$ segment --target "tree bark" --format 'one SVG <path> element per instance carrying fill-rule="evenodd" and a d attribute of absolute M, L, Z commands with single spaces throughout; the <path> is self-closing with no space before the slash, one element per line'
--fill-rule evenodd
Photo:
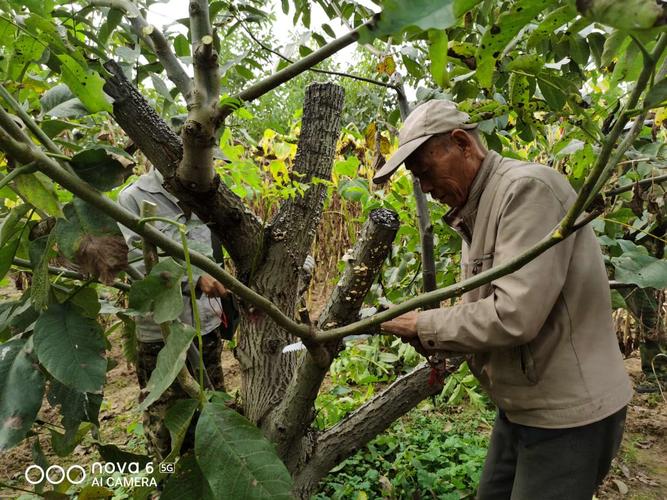
<path fill-rule="evenodd" d="M 341 347 L 343 341 L 335 341 L 325 345 L 317 346 L 318 350 L 304 352 L 298 360 L 298 367 L 281 403 L 272 413 L 268 419 L 265 431 L 268 437 L 276 446 L 278 453 L 292 473 L 301 466 L 302 447 L 309 444 L 309 440 L 301 441 L 309 430 L 315 415 L 314 410 L 314 403 L 323 380 L 331 364 Z M 361 231 L 343 275 L 332 292 L 318 320 L 318 329 L 339 325 L 348 324 L 356 319 L 364 299 L 390 250 L 393 241 L 400 224 L 397 214 L 385 209 L 379 209 L 372 212 Z"/>
<path fill-rule="evenodd" d="M 249 278 L 250 285 L 259 293 L 277 305 L 287 314 L 294 314 L 298 296 L 298 284 L 305 258 L 314 239 L 315 231 L 319 222 L 326 192 L 325 186 L 311 183 L 313 177 L 329 180 L 339 132 L 344 93 L 341 87 L 331 84 L 313 84 L 307 88 L 301 129 L 294 169 L 298 181 L 310 184 L 304 195 L 283 203 L 267 229 L 265 247 L 258 255 Z M 249 308 L 242 316 L 240 338 L 236 353 L 242 368 L 241 394 L 247 418 L 264 428 L 264 418 L 282 399 L 295 368 L 296 353 L 282 354 L 282 347 L 296 340 L 294 336 L 279 327 L 264 315 Z"/>
<path fill-rule="evenodd" d="M 261 246 L 263 235 L 261 221 L 249 210 L 241 199 L 216 177 L 212 189 L 205 193 L 194 193 L 182 186 L 175 178 L 176 170 L 183 157 L 182 139 L 162 120 L 136 88 L 124 75 L 121 68 L 113 61 L 108 61 L 104 66 L 111 74 L 104 87 L 105 92 L 114 98 L 113 115 L 120 126 L 165 178 L 165 187 L 185 205 L 190 208 L 205 222 L 211 224 L 211 230 L 218 235 L 223 245 L 228 251 L 235 264 L 239 276 L 242 280 L 248 274 L 253 257 Z"/>
<path fill-rule="evenodd" d="M 430 386 L 429 379 L 431 368 L 427 364 L 414 370 L 409 374 L 397 380 L 384 391 L 343 420 L 319 436 L 311 450 L 304 450 L 305 456 L 303 460 L 305 466 L 294 475 L 293 493 L 295 497 L 305 499 L 309 498 L 320 480 L 335 466 L 364 446 L 376 436 L 385 430 L 397 419 L 412 409 L 421 401 L 427 397 L 439 393 L 443 386 L 438 383 Z"/>

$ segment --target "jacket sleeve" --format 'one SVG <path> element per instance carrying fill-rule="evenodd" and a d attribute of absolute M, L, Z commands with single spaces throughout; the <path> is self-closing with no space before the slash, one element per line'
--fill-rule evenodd
<path fill-rule="evenodd" d="M 417 321 L 418 336 L 426 349 L 468 352 L 482 352 L 497 348 L 526 344 L 537 336 L 550 313 L 564 285 L 574 244 L 574 235 L 557 244 L 515 272 L 495 280 L 491 283 L 492 291 L 489 296 L 475 302 L 420 312 Z M 494 254 L 493 267 L 499 266 L 531 247 L 550 233 L 565 214 L 566 209 L 551 188 L 539 178 L 520 178 L 512 182 L 504 195 L 501 205 Z"/>

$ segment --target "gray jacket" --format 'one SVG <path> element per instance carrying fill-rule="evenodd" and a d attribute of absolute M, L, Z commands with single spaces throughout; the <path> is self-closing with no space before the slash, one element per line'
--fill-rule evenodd
<path fill-rule="evenodd" d="M 154 167 L 151 171 L 141 176 L 132 184 L 123 189 L 118 196 L 118 202 L 125 208 L 139 215 L 142 201 L 147 200 L 157 205 L 157 215 L 190 225 L 187 235 L 188 242 L 200 252 L 211 256 L 212 252 L 211 243 L 211 234 L 209 228 L 193 214 L 189 222 L 178 205 L 178 200 L 162 187 L 163 177 Z M 210 299 L 203 293 L 198 302 L 202 334 L 210 333 L 221 324 L 217 311 L 221 311 L 222 307 L 218 298 Z M 149 314 L 137 319 L 137 338 L 143 342 L 152 342 L 163 341 L 159 326 L 153 321 Z M 121 230 L 130 249 L 129 257 L 130 261 L 139 259 L 131 265 L 145 275 L 145 267 L 141 258 L 142 252 L 132 244 L 142 238 L 138 235 L 124 226 L 120 225 Z M 153 224 L 160 231 L 174 240 L 180 242 L 180 235 L 178 229 L 173 225 L 158 221 Z M 190 296 L 184 295 L 184 308 L 179 320 L 192 326 L 193 320 Z M 193 266 L 193 276 L 195 283 L 204 272 Z M 187 276 L 183 280 L 184 289 L 187 290 Z"/>
<path fill-rule="evenodd" d="M 471 368 L 498 407 L 506 412 L 508 419 L 519 424 L 548 428 L 575 427 L 598 421 L 614 413 L 627 404 L 632 397 L 632 387 L 624 367 L 613 324 L 608 280 L 599 245 L 591 227 L 586 226 L 518 270 L 465 294 L 462 304 L 419 313 L 417 323 L 420 342 L 428 349 L 473 353 L 470 360 Z M 466 243 L 462 257 L 464 279 L 503 264 L 532 246 L 551 232 L 575 200 L 576 194 L 564 177 L 554 170 L 543 166 L 505 158 L 491 151 L 487 155 L 475 179 L 466 205 L 452 213 L 449 222 L 462 233 Z"/>

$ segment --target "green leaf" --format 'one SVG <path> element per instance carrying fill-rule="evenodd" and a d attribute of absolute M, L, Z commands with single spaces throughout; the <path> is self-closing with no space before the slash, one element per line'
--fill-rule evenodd
<path fill-rule="evenodd" d="M 667 103 L 667 78 L 664 78 L 658 82 L 650 89 L 645 98 L 643 103 L 644 109 L 648 109 L 660 107 Z"/>
<path fill-rule="evenodd" d="M 80 127 L 80 125 L 76 123 L 57 119 L 49 119 L 42 121 L 40 127 L 48 137 L 53 138 L 65 130 L 71 130 Z M 85 110 L 83 106 L 80 107 Z M 87 115 L 87 109 L 86 112 Z"/>
<path fill-rule="evenodd" d="M 444 88 L 448 86 L 447 63 L 448 36 L 444 30 L 430 30 L 428 34 L 429 38 L 429 57 L 431 61 L 430 70 L 434 81 L 439 87 Z"/>
<path fill-rule="evenodd" d="M 187 351 L 197 332 L 192 327 L 179 322 L 175 322 L 170 325 L 170 333 L 163 348 L 159 352 L 157 357 L 156 366 L 151 375 L 145 390 L 150 392 L 138 408 L 144 412 L 150 405 L 156 401 L 173 382 L 176 378 L 179 372 L 185 363 Z"/>
<path fill-rule="evenodd" d="M 32 36 L 25 34 L 21 34 L 14 44 L 14 56 L 13 60 L 21 66 L 31 62 L 35 62 L 39 60 L 45 49 L 45 44 L 36 39 Z"/>
<path fill-rule="evenodd" d="M 191 45 L 187 37 L 183 34 L 179 34 L 174 40 L 174 49 L 178 57 L 186 57 L 190 56 L 190 49 Z"/>
<path fill-rule="evenodd" d="M 611 260 L 615 268 L 615 280 L 621 283 L 634 284 L 642 288 L 654 288 L 658 289 L 667 288 L 667 260 L 660 259 L 638 252 L 633 251 L 624 254 Z"/>
<path fill-rule="evenodd" d="M 624 54 L 625 48 L 630 42 L 630 40 L 627 33 L 622 31 L 616 30 L 606 39 L 601 59 L 601 65 L 604 67 L 608 67 L 617 56 Z"/>
<path fill-rule="evenodd" d="M 398 35 L 406 28 L 410 26 L 417 26 L 423 30 L 436 29 L 445 29 L 454 25 L 460 16 L 480 2 L 482 0 L 386 0 L 378 22 L 372 29 L 363 29 L 360 33 L 359 43 L 367 43 L 376 38 Z"/>
<path fill-rule="evenodd" d="M 134 283 L 129 293 L 129 304 L 131 308 L 144 313 L 153 312 L 153 319 L 157 324 L 174 320 L 179 317 L 184 306 L 182 297 L 181 280 L 185 270 L 171 258 L 167 258 L 155 265 L 147 277 Z"/>
<path fill-rule="evenodd" d="M 95 320 L 85 317 L 72 305 L 66 304 L 52 304 L 47 311 L 41 314 L 35 325 L 34 343 L 37 356 L 40 362 L 52 376 L 65 385 L 81 392 L 100 392 L 105 381 L 107 361 L 103 356 L 105 349 L 105 340 L 101 328 Z"/>
<path fill-rule="evenodd" d="M 99 394 L 87 393 L 78 391 L 66 386 L 54 379 L 50 382 L 47 394 L 47 400 L 52 408 L 60 407 L 60 412 L 63 427 L 69 432 L 78 428 L 81 422 L 89 422 L 99 427 L 98 417 L 103 397 Z"/>
<path fill-rule="evenodd" d="M 151 457 L 147 456 L 128 452 L 121 449 L 115 445 L 107 445 L 97 444 L 98 451 L 105 462 L 114 463 L 118 470 L 119 469 L 131 463 L 139 463 L 139 469 L 144 469 L 146 465 L 152 461 Z"/>
<path fill-rule="evenodd" d="M 528 42 L 528 47 L 535 47 L 540 41 L 549 37 L 559 28 L 574 18 L 577 14 L 576 8 L 571 3 L 551 11 L 539 24 L 535 30 L 530 35 Z"/>
<path fill-rule="evenodd" d="M 79 152 L 71 158 L 70 163 L 77 175 L 97 189 L 101 191 L 109 191 L 125 182 L 125 181 L 132 173 L 133 162 L 119 153 L 123 150 L 116 152 L 109 150 L 109 148 L 96 147 L 88 149 Z"/>
<path fill-rule="evenodd" d="M 7 273 L 11 267 L 14 258 L 18 247 L 20 242 L 20 235 L 16 234 L 15 236 L 7 241 L 3 245 L 0 249 L 0 279 L 4 278 Z"/>
<path fill-rule="evenodd" d="M 325 24 L 322 25 L 322 29 L 326 32 L 326 34 L 332 38 L 336 38 L 336 35 L 330 25 L 325 23 Z"/>
<path fill-rule="evenodd" d="M 654 0 L 624 0 L 620 2 L 617 0 L 589 0 L 585 2 L 577 2 L 580 8 L 582 14 L 597 22 L 623 30 L 649 29 L 664 23 L 664 13 L 662 5 Z"/>
<path fill-rule="evenodd" d="M 555 111 L 562 111 L 567 101 L 567 82 L 562 78 L 542 71 L 537 80 L 537 83 L 542 94 L 549 108 Z"/>
<path fill-rule="evenodd" d="M 61 433 L 49 428 L 51 436 L 51 443 L 53 451 L 60 457 L 65 457 L 71 454 L 77 446 L 94 426 L 90 423 L 84 423 L 69 435 L 66 433 Z"/>
<path fill-rule="evenodd" d="M 507 69 L 511 71 L 519 71 L 533 75 L 538 75 L 544 66 L 544 58 L 537 54 L 524 54 L 518 56 L 507 65 Z"/>
<path fill-rule="evenodd" d="M 44 389 L 44 378 L 35 363 L 30 357 L 31 347 L 30 342 L 23 339 L 15 339 L 0 345 L 0 452 L 19 444 L 31 427 L 41 406 Z"/>
<path fill-rule="evenodd" d="M 16 186 L 19 191 L 26 199 L 31 204 L 37 208 L 42 210 L 48 214 L 59 218 L 63 213 L 58 200 L 53 182 L 41 172 L 36 172 L 31 174 L 23 174 L 18 176 L 15 180 Z"/>
<path fill-rule="evenodd" d="M 195 436 L 195 454 L 200 468 L 213 491 L 222 492 L 228 498 L 258 499 L 263 498 L 293 498 L 290 492 L 292 480 L 285 466 L 278 457 L 272 444 L 266 439 L 258 428 L 242 416 L 227 406 L 217 398 L 205 405 L 197 425 Z"/>
<path fill-rule="evenodd" d="M 80 66 L 78 62 L 69 55 L 64 54 L 57 56 L 61 63 L 61 68 L 63 80 L 71 90 L 82 102 L 91 113 L 102 111 L 112 112 L 112 107 L 103 91 L 103 87 L 104 81 L 96 71 Z"/>
<path fill-rule="evenodd" d="M 175 473 L 170 476 L 165 485 L 164 490 L 160 496 L 160 500 L 212 500 L 215 498 L 192 452 L 189 452 L 181 457 L 177 464 Z"/>
<path fill-rule="evenodd" d="M 193 416 L 198 406 L 198 401 L 191 399 L 180 400 L 173 404 L 166 413 L 164 423 L 170 434 L 171 449 L 170 456 L 178 456 L 181 446 L 185 437 Z"/>
<path fill-rule="evenodd" d="M 496 63 L 508 43 L 518 34 L 520 30 L 540 12 L 552 4 L 547 0 L 519 0 L 512 3 L 510 8 L 499 16 L 492 25 L 488 26 L 481 40 L 476 54 L 477 66 L 476 74 L 480 85 L 485 88 L 490 88 L 491 86 Z"/>

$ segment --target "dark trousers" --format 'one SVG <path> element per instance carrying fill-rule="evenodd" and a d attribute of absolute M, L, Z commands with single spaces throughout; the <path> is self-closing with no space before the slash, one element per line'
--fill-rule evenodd
<path fill-rule="evenodd" d="M 548 429 L 532 427 L 511 423 L 501 411 L 495 422 L 477 496 L 477 500 L 580 500 L 591 500 L 595 490 L 609 471 L 611 462 L 620 447 L 627 408 L 626 407 L 601 421 L 579 427 L 563 429 Z"/>

